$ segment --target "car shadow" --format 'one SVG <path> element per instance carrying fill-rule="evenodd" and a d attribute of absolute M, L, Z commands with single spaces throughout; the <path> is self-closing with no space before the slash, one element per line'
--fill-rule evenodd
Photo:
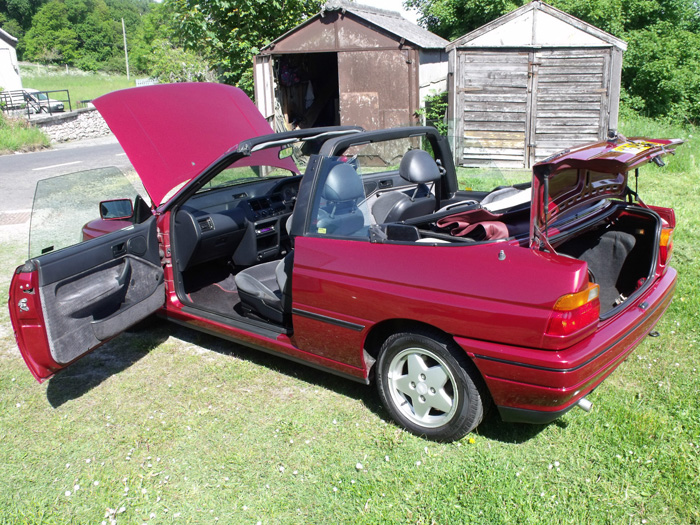
<path fill-rule="evenodd" d="M 502 421 L 496 407 L 492 405 L 491 409 L 482 422 L 475 431 L 476 434 L 502 443 L 519 444 L 524 443 L 536 437 L 543 431 L 551 425 L 555 425 L 561 428 L 566 428 L 567 423 L 559 419 L 549 424 L 539 424 L 511 423 Z"/>
<path fill-rule="evenodd" d="M 49 380 L 46 393 L 47 399 L 53 408 L 59 407 L 67 402 L 80 397 L 99 385 L 106 379 L 130 367 L 167 339 L 171 332 L 170 326 L 163 322 L 149 320 L 149 330 L 138 330 L 124 333 L 108 342 L 82 358 L 54 376 Z"/>
<path fill-rule="evenodd" d="M 366 384 L 311 367 L 274 354 L 255 349 L 183 326 L 173 326 L 172 335 L 186 342 L 223 355 L 235 357 L 302 381 L 309 384 L 329 390 L 361 402 L 368 408 L 384 419 L 389 417 L 380 403 L 374 389 Z"/>
<path fill-rule="evenodd" d="M 236 357 L 315 386 L 331 391 L 358 401 L 380 418 L 389 421 L 391 417 L 381 404 L 375 388 L 271 354 L 192 329 L 162 320 L 154 320 L 144 329 L 124 333 L 86 356 L 48 381 L 47 398 L 52 407 L 56 408 L 87 393 L 108 378 L 130 367 L 171 336 L 193 345 L 227 356 Z M 483 437 L 504 443 L 520 444 L 534 438 L 551 424 L 566 428 L 566 422 L 557 420 L 547 425 L 508 423 L 502 421 L 495 406 L 489 412 L 474 433 Z"/>

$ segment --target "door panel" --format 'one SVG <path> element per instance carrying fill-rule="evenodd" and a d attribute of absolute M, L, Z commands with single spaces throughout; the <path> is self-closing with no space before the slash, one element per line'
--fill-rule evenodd
<path fill-rule="evenodd" d="M 261 113 L 271 124 L 274 116 L 274 78 L 272 68 L 272 56 L 258 55 L 254 59 L 254 84 L 256 105 Z"/>
<path fill-rule="evenodd" d="M 593 142 L 604 139 L 607 129 L 607 95 L 609 88 L 609 50 L 596 48 L 579 50 L 543 50 L 536 53 L 537 75 L 534 88 L 535 95 L 532 131 L 529 137 L 531 165 L 574 144 Z"/>
<path fill-rule="evenodd" d="M 164 304 L 165 288 L 157 241 L 156 217 L 152 217 L 143 223 L 55 252 L 31 259 L 15 273 L 10 289 L 10 313 L 20 349 L 32 373 L 41 381 L 157 310 Z"/>
<path fill-rule="evenodd" d="M 509 168 L 524 168 L 526 163 L 525 155 L 529 115 L 528 111 L 530 94 L 529 53 L 516 51 L 461 51 L 458 58 L 459 66 L 457 83 L 459 87 L 457 115 L 457 135 L 454 148 L 456 157 L 460 165 L 471 167 L 489 167 L 493 165 Z"/>

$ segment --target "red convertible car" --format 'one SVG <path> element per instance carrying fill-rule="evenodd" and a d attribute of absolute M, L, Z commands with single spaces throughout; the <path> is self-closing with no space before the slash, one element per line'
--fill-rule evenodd
<path fill-rule="evenodd" d="M 650 332 L 671 301 L 677 274 L 669 264 L 675 220 L 673 209 L 645 205 L 628 183 L 644 163 L 657 163 L 681 141 L 616 137 L 560 153 L 534 166 L 532 183 L 482 193 L 459 190 L 449 145 L 432 127 L 413 127 L 374 131 L 337 127 L 274 134 L 250 101 L 236 88 L 210 84 L 144 87 L 112 93 L 95 101 L 133 163 L 153 204 L 112 199 L 101 203 L 102 217 L 126 227 L 65 248 L 49 240 L 13 276 L 8 304 L 18 344 L 31 373 L 41 382 L 127 328 L 156 312 L 172 321 L 364 383 L 375 383 L 386 410 L 398 424 L 418 435 L 441 441 L 458 440 L 477 426 L 492 403 L 505 421 L 547 423 L 574 407 L 591 408 L 585 396 L 595 389 Z M 301 176 L 293 160 L 302 151 L 312 152 Z"/>

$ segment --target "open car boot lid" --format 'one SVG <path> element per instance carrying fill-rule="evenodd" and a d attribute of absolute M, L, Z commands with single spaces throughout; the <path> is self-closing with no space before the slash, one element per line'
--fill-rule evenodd
<path fill-rule="evenodd" d="M 94 100 L 94 104 L 116 136 L 140 178 L 154 205 L 164 204 L 177 190 L 238 143 L 244 140 L 274 132 L 250 99 L 240 89 L 227 85 L 211 83 L 178 83 L 126 89 L 110 93 Z M 238 165 L 265 165 L 297 171 L 292 159 L 279 159 L 278 149 L 259 150 Z"/>
<path fill-rule="evenodd" d="M 533 248 L 549 244 L 548 235 L 553 232 L 548 230 L 556 219 L 566 213 L 604 199 L 624 199 L 627 193 L 628 173 L 651 161 L 663 166 L 660 156 L 673 153 L 675 148 L 684 142 L 679 139 L 652 139 L 640 137 L 626 138 L 618 134 L 615 138 L 560 152 L 536 164 L 533 168 L 530 244 Z"/>

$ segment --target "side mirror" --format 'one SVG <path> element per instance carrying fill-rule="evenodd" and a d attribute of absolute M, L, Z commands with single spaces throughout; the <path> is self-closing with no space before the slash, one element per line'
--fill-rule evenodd
<path fill-rule="evenodd" d="M 279 159 L 284 159 L 288 158 L 292 156 L 294 152 L 294 150 L 292 146 L 288 146 L 280 149 L 278 156 Z"/>
<path fill-rule="evenodd" d="M 104 220 L 120 220 L 131 219 L 133 216 L 133 204 L 131 199 L 117 199 L 113 200 L 103 201 L 99 203 L 100 217 Z"/>

